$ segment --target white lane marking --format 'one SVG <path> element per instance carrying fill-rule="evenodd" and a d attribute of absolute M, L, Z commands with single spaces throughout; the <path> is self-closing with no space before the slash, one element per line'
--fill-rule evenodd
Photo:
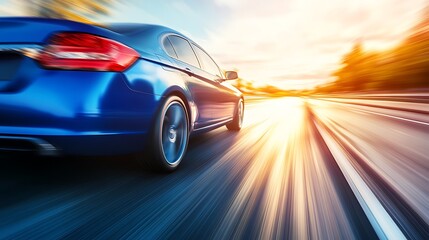
<path fill-rule="evenodd" d="M 416 120 L 409 119 L 395 116 L 386 114 L 380 113 L 375 112 L 361 109 L 357 108 L 354 109 L 357 111 L 359 111 L 371 114 L 379 115 L 396 119 L 415 123 L 424 125 L 429 126 L 429 123 Z M 344 102 L 329 101 L 329 102 L 340 105 L 354 105 L 356 104 Z M 368 107 L 372 107 L 377 108 L 376 106 L 365 106 Z M 319 100 L 324 101 L 324 100 L 319 99 Z"/>
<path fill-rule="evenodd" d="M 380 239 L 407 239 L 402 232 L 382 205 L 375 195 L 349 161 L 338 145 L 329 135 L 326 131 L 316 123 L 316 126 L 321 134 L 329 149 L 341 170 L 353 192 Z"/>
<path fill-rule="evenodd" d="M 392 118 L 400 120 L 402 120 L 415 123 L 424 125 L 429 126 L 429 123 L 416 120 L 409 119 L 395 116 L 386 114 L 380 113 L 369 111 L 368 110 L 358 109 L 358 111 L 366 112 L 367 113 L 379 115 Z"/>

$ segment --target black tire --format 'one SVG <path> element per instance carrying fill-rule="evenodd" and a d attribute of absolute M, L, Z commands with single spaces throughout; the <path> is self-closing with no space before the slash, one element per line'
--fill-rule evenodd
<path fill-rule="evenodd" d="M 144 164 L 152 170 L 167 172 L 175 171 L 185 155 L 189 139 L 189 126 L 187 110 L 182 99 L 176 96 L 169 96 L 165 101 L 158 113 L 156 118 L 152 132 L 152 138 L 148 140 L 150 141 L 146 150 L 150 152 L 145 158 Z"/>
<path fill-rule="evenodd" d="M 243 127 L 242 126 L 244 115 L 244 103 L 243 99 L 240 99 L 238 102 L 234 116 L 232 121 L 225 126 L 231 131 L 241 131 L 239 130 Z"/>

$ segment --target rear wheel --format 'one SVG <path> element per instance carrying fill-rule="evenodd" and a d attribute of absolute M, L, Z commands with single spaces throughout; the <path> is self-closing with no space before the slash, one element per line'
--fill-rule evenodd
<path fill-rule="evenodd" d="M 147 161 L 149 167 L 163 171 L 172 171 L 176 169 L 183 158 L 185 154 L 189 138 L 189 134 L 188 117 L 184 102 L 178 96 L 169 96 L 158 114 L 156 120 L 153 130 L 153 142 L 149 145 L 151 153 Z"/>
<path fill-rule="evenodd" d="M 239 131 L 242 127 L 243 120 L 244 114 L 244 104 L 243 99 L 240 99 L 237 106 L 236 111 L 233 118 L 232 122 L 231 122 L 225 126 L 231 131 Z"/>

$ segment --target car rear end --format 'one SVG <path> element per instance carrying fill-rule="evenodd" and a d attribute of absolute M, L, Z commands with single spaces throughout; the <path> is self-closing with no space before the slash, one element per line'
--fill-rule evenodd
<path fill-rule="evenodd" d="M 126 36 L 98 27 L 69 21 L 32 18 L 0 18 L 0 151 L 32 151 L 45 155 L 61 154 L 84 155 L 105 155 L 135 152 L 142 148 L 159 100 L 155 95 L 132 90 L 129 85 L 130 81 L 127 71 L 141 60 L 139 52 L 126 45 Z"/>

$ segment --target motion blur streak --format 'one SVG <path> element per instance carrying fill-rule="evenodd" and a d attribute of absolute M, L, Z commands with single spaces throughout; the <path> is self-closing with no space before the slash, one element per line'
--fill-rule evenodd
<path fill-rule="evenodd" d="M 198 239 L 369 239 L 384 238 L 363 209 L 362 199 L 358 200 L 352 187 L 356 180 L 347 179 L 339 166 L 336 152 L 341 153 L 377 199 L 392 221 L 385 228 L 397 229 L 409 239 L 428 239 L 429 219 L 429 150 L 427 140 L 429 136 L 429 124 L 428 105 L 408 102 L 408 107 L 417 111 L 400 110 L 401 103 L 393 104 L 397 109 L 375 100 L 361 101 L 366 104 L 354 104 L 350 99 L 294 98 L 262 99 L 247 99 L 244 127 L 241 132 L 231 133 L 223 128 L 192 138 L 187 155 L 177 172 L 167 175 L 143 174 L 134 162 L 127 159 L 68 159 L 42 160 L 1 157 L 0 166 L 0 238 L 24 239 L 29 237 L 44 238 L 94 239 L 99 238 L 180 239 L 193 237 Z"/>
<path fill-rule="evenodd" d="M 426 111 L 426 113 L 417 113 L 373 107 L 378 101 L 361 101 L 373 103 L 369 106 L 337 104 L 316 100 L 312 100 L 313 108 L 317 118 L 327 126 L 335 140 L 340 143 L 340 150 L 344 151 L 351 163 L 372 188 L 374 192 L 383 203 L 388 212 L 396 219 L 399 226 L 407 233 L 409 238 L 419 238 L 418 231 L 425 236 L 429 236 L 429 228 L 427 224 L 429 220 L 429 189 L 427 185 L 429 181 L 429 152 L 427 139 L 429 134 L 428 124 L 429 119 L 427 103 L 424 109 L 422 103 L 408 103 L 410 110 L 420 108 L 421 112 Z M 398 107 L 402 103 L 396 103 Z"/>
<path fill-rule="evenodd" d="M 280 101 L 269 102 L 255 110 L 248 110 L 247 119 L 256 119 L 260 115 L 263 119 L 263 124 L 256 125 L 263 130 L 268 137 L 259 140 L 263 145 L 242 178 L 232 203 L 218 232 L 220 238 L 226 238 L 231 235 L 242 238 L 247 238 L 246 234 L 252 233 L 262 239 L 281 238 L 307 239 L 314 238 L 324 238 L 328 239 L 341 238 L 353 238 L 353 224 L 344 210 L 348 208 L 336 191 L 334 181 L 328 170 L 328 162 L 323 160 L 323 149 L 318 145 L 314 131 L 306 114 L 303 100 L 291 98 Z M 246 141 L 253 141 L 261 136 L 259 131 L 252 131 L 246 135 Z M 244 149 L 233 149 L 238 153 Z"/>

